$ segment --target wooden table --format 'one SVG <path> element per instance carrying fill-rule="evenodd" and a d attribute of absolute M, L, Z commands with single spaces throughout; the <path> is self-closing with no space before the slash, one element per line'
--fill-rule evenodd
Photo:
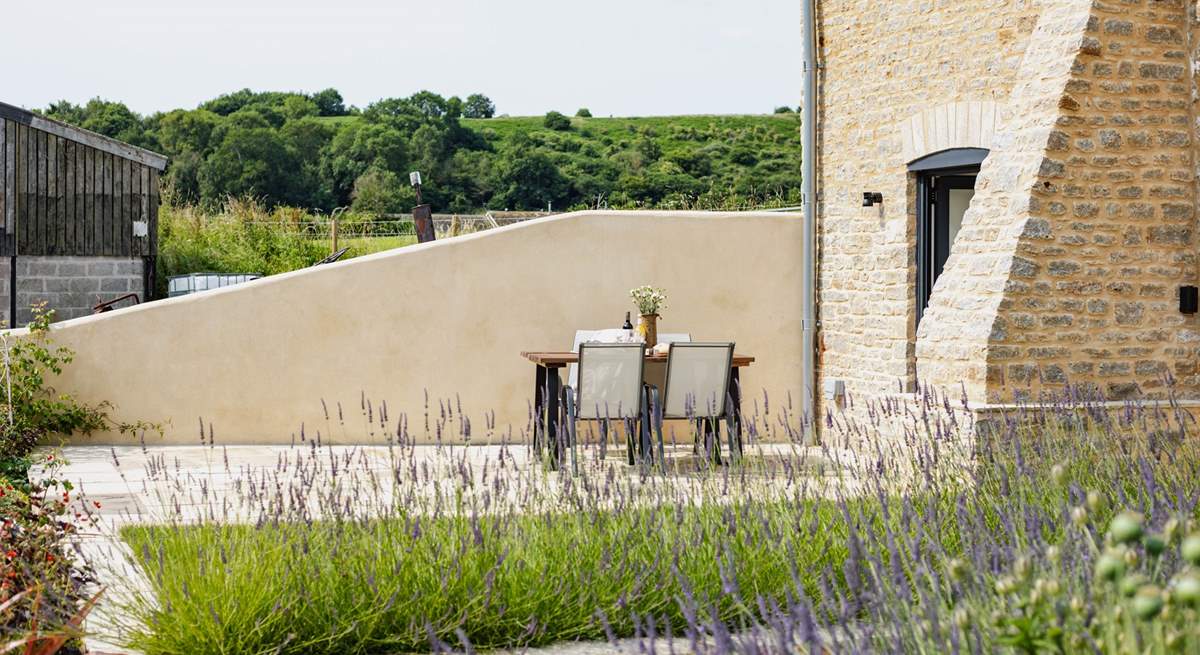
<path fill-rule="evenodd" d="M 558 434 L 560 415 L 560 400 L 562 388 L 560 369 L 579 362 L 579 356 L 577 352 L 537 351 L 521 352 L 521 356 L 535 364 L 534 406 L 535 410 L 534 445 L 540 451 L 541 435 L 554 435 Z M 732 402 L 732 423 L 739 445 L 741 441 L 742 418 L 740 377 L 739 370 L 755 362 L 755 357 L 735 353 L 732 358 L 728 388 L 728 392 Z M 645 363 L 668 363 L 668 354 L 651 353 L 645 355 Z"/>

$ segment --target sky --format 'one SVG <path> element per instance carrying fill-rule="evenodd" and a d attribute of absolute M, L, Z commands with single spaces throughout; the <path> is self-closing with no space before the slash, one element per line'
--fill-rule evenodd
<path fill-rule="evenodd" d="M 194 107 L 202 101 L 241 88 L 310 92 L 335 86 L 350 104 L 362 106 L 382 97 L 405 96 L 424 88 L 447 96 L 482 92 L 494 101 L 500 114 L 537 115 L 553 109 L 569 114 L 585 106 L 597 117 L 717 113 L 768 113 L 778 105 L 798 105 L 802 92 L 800 2 L 789 0 L 399 0 L 60 0 L 4 3 L 4 34 L 0 41 L 0 61 L 6 62 L 0 101 L 36 108 L 61 99 L 79 103 L 94 97 L 122 101 L 139 113 Z"/>

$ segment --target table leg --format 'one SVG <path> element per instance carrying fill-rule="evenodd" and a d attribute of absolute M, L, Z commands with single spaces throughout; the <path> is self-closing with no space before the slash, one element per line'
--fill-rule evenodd
<path fill-rule="evenodd" d="M 563 458 L 563 437 L 559 434 L 561 382 L 558 368 L 546 368 L 546 395 L 545 399 L 546 411 L 546 437 L 553 453 L 551 466 L 553 470 L 557 470 Z"/>
<path fill-rule="evenodd" d="M 738 367 L 731 367 L 729 382 L 729 394 L 731 407 L 732 419 L 731 430 L 732 428 L 731 440 L 736 443 L 737 453 L 740 457 L 743 451 L 742 432 L 742 398 L 740 380 L 740 373 Z"/>
<path fill-rule="evenodd" d="M 533 445 L 535 453 L 540 457 L 546 433 L 545 418 L 545 406 L 546 368 L 540 365 L 535 367 L 534 419 L 533 424 Z"/>

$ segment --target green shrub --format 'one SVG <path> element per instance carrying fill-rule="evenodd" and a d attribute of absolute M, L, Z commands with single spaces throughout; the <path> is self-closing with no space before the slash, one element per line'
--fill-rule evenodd
<path fill-rule="evenodd" d="M 562 113 L 555 111 L 551 111 L 545 114 L 543 121 L 543 126 L 549 129 L 557 131 L 565 131 L 570 129 L 571 125 L 570 119 Z"/>
<path fill-rule="evenodd" d="M 375 214 L 396 214 L 408 211 L 416 204 L 415 191 L 406 181 L 402 182 L 396 174 L 384 169 L 372 167 L 355 180 L 351 208 L 356 212 Z"/>
<path fill-rule="evenodd" d="M 53 345 L 49 337 L 49 328 L 54 311 L 44 311 L 44 305 L 33 307 L 33 318 L 28 326 L 29 334 L 22 338 L 3 335 L 3 378 L 0 390 L 0 460 L 8 460 L 8 464 L 0 464 L 0 474 L 12 479 L 19 469 L 28 465 L 25 460 L 36 445 L 52 434 L 70 435 L 77 432 L 85 434 L 109 426 L 104 406 L 92 407 L 79 403 L 69 396 L 56 394 L 49 382 L 49 377 L 58 375 L 73 358 L 73 352 L 67 348 Z"/>
<path fill-rule="evenodd" d="M 48 330 L 54 314 L 35 305 L 27 335 L 16 337 L 7 334 L 0 337 L 3 359 L 3 375 L 0 383 L 0 573 L 0 632 L 5 641 L 23 634 L 41 649 L 32 652 L 54 653 L 71 635 L 57 634 L 65 630 L 79 632 L 70 626 L 85 608 L 84 585 L 91 579 L 88 570 L 75 559 L 73 551 L 65 547 L 66 538 L 77 529 L 72 517 L 83 517 L 79 507 L 72 507 L 72 485 L 55 477 L 60 461 L 57 455 L 33 456 L 33 449 L 53 435 L 69 435 L 113 427 L 123 431 L 140 427 L 113 425 L 107 416 L 104 405 L 92 407 L 57 392 L 50 385 L 51 378 L 61 373 L 74 357 L 70 349 L 52 344 Z M 27 471 L 37 462 L 44 469 L 38 480 L 31 480 Z"/>

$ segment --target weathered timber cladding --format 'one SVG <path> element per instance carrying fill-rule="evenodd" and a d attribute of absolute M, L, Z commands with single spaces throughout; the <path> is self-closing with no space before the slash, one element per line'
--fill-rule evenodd
<path fill-rule="evenodd" d="M 159 155 L 89 132 L 49 120 L 0 102 L 0 229 L 0 256 L 106 256 L 151 257 L 154 253 L 159 197 L 157 185 L 166 160 Z M 134 237 L 135 224 L 146 223 L 146 236 Z"/>

